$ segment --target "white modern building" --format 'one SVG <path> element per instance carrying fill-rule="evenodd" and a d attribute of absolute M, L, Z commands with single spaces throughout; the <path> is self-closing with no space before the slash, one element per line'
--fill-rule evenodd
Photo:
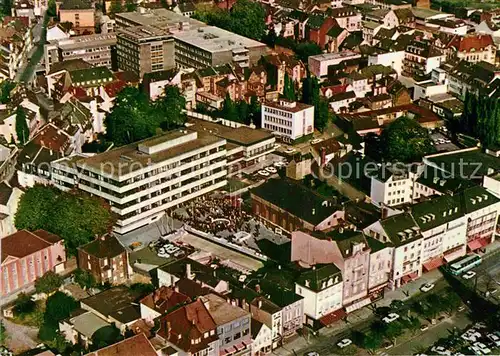
<path fill-rule="evenodd" d="M 306 317 L 306 323 L 312 324 L 313 320 L 318 320 L 325 316 L 342 308 L 343 294 L 343 284 L 341 271 L 333 264 L 327 264 L 320 267 L 314 267 L 306 272 L 302 273 L 295 285 L 295 293 L 304 298 L 304 313 Z"/>
<path fill-rule="evenodd" d="M 413 198 L 413 187 L 415 179 L 415 174 L 404 167 L 382 166 L 376 173 L 371 176 L 371 182 L 370 197 L 373 203 L 378 206 L 384 205 L 387 206 L 393 206 L 411 203 Z"/>
<path fill-rule="evenodd" d="M 77 177 L 74 176 L 74 167 L 60 165 L 54 176 L 58 181 L 76 179 L 79 189 L 100 197 L 109 202 L 112 211 L 119 216 L 114 229 L 117 233 L 123 234 L 155 221 L 164 214 L 166 210 L 226 185 L 226 140 L 206 133 L 183 130 L 176 130 L 161 135 L 80 160 L 76 161 Z"/>
<path fill-rule="evenodd" d="M 336 65 L 346 60 L 352 59 L 361 58 L 361 54 L 350 51 L 342 51 L 342 52 L 322 54 L 317 55 L 308 57 L 308 65 L 310 72 L 319 78 L 323 78 L 327 76 L 328 72 L 328 67 L 332 65 Z"/>
<path fill-rule="evenodd" d="M 388 52 L 376 53 L 368 56 L 368 65 L 382 65 L 388 67 L 390 67 L 396 71 L 399 77 L 402 73 L 403 67 L 403 61 L 405 57 L 405 51 L 395 51 L 393 52 Z"/>
<path fill-rule="evenodd" d="M 263 104 L 261 114 L 262 124 L 262 128 L 272 131 L 278 136 L 280 136 L 284 141 L 291 142 L 305 136 L 312 135 L 314 131 L 314 106 L 309 105 L 298 102 L 292 102 L 281 99 L 277 102 L 268 102 Z"/>

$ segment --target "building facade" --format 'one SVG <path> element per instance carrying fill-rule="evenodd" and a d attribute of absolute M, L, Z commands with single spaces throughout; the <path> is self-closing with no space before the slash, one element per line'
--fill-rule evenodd
<path fill-rule="evenodd" d="M 265 129 L 273 131 L 285 141 L 292 142 L 306 136 L 312 135 L 314 131 L 314 108 L 313 106 L 297 102 L 292 102 L 282 99 L 277 102 L 268 102 L 263 104 L 261 113 L 262 127 Z"/>

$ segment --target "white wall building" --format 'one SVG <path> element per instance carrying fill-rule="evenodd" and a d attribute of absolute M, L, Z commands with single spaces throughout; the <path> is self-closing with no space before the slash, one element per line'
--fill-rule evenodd
<path fill-rule="evenodd" d="M 312 74 L 319 78 L 323 78 L 327 76 L 328 72 L 328 67 L 332 65 L 336 65 L 346 60 L 360 58 L 361 56 L 360 54 L 350 51 L 344 51 L 342 52 L 323 54 L 308 57 L 308 67 Z"/>
<path fill-rule="evenodd" d="M 397 73 L 399 77 L 402 73 L 403 67 L 403 61 L 405 57 L 405 51 L 398 51 L 394 52 L 390 52 L 374 54 L 368 56 L 368 65 L 382 65 L 393 68 Z"/>
<path fill-rule="evenodd" d="M 370 197 L 373 203 L 378 206 L 382 205 L 389 206 L 394 206 L 409 203 L 411 203 L 413 199 L 413 187 L 415 178 L 415 174 L 402 167 L 399 169 L 391 167 L 386 168 L 382 167 L 376 173 L 371 176 L 371 182 Z"/>
<path fill-rule="evenodd" d="M 274 132 L 278 135 L 282 137 L 285 141 L 292 142 L 304 136 L 311 135 L 314 131 L 314 106 L 309 105 L 297 102 L 292 102 L 281 99 L 277 102 L 267 102 L 262 105 L 261 115 L 263 128 Z"/>
<path fill-rule="evenodd" d="M 343 284 L 341 271 L 333 264 L 328 264 L 317 268 L 315 266 L 309 271 L 302 273 L 295 285 L 295 293 L 304 298 L 304 313 L 306 316 L 306 323 L 319 319 L 333 312 L 342 308 L 343 290 Z"/>
<path fill-rule="evenodd" d="M 78 170 L 78 188 L 108 201 L 112 210 L 119 217 L 113 230 L 122 234 L 153 222 L 165 214 L 166 210 L 226 185 L 226 159 L 225 140 L 210 134 L 185 130 L 176 130 L 137 143 L 122 147 L 81 160 L 76 163 Z M 58 175 L 66 177 L 73 176 L 71 172 L 60 169 Z"/>

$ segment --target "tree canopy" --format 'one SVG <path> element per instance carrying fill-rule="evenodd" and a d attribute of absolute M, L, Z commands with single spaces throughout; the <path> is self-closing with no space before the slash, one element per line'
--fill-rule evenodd
<path fill-rule="evenodd" d="M 58 322 L 69 317 L 72 311 L 78 308 L 79 304 L 74 298 L 62 292 L 58 291 L 47 299 L 46 303 L 46 307 L 44 315 L 44 321 L 39 331 L 39 335 L 40 339 L 46 341 L 53 340 L 58 336 Z"/>
<path fill-rule="evenodd" d="M 117 146 L 121 146 L 147 138 L 151 137 L 162 132 L 162 130 L 170 130 L 180 126 L 185 122 L 185 114 L 182 112 L 185 107 L 185 99 L 177 86 L 167 86 L 165 89 L 165 94 L 159 98 L 155 102 L 151 102 L 146 94 L 140 90 L 134 87 L 125 87 L 117 96 L 111 113 L 107 115 L 105 120 L 106 130 L 106 139 L 113 142 Z"/>
<path fill-rule="evenodd" d="M 212 7 L 198 8 L 193 17 L 194 18 L 211 25 L 219 27 L 246 37 L 258 40 L 262 39 L 266 32 L 265 16 L 266 17 L 265 11 L 259 3 L 248 0 L 237 0 L 230 11 L 224 10 L 217 7 Z"/>
<path fill-rule="evenodd" d="M 383 156 L 387 161 L 398 161 L 407 163 L 421 160 L 423 156 L 432 153 L 435 149 L 431 139 L 427 130 L 419 125 L 416 121 L 407 117 L 402 117 L 389 124 L 382 134 L 380 140 Z"/>
<path fill-rule="evenodd" d="M 94 239 L 95 235 L 100 236 L 110 231 L 114 223 L 114 217 L 106 203 L 102 200 L 77 191 L 63 192 L 53 187 L 38 185 L 28 188 L 21 198 L 15 217 L 15 225 L 17 229 L 26 229 L 32 231 L 39 229 L 43 229 L 63 238 L 67 252 L 71 255 L 76 255 L 76 248 Z"/>
<path fill-rule="evenodd" d="M 32 300 L 30 295 L 21 292 L 18 296 L 15 301 L 14 307 L 14 311 L 16 315 L 23 315 L 28 314 L 34 311 L 36 307 L 36 303 Z"/>
<path fill-rule="evenodd" d="M 63 278 L 59 275 L 52 271 L 49 271 L 40 277 L 36 279 L 35 284 L 35 289 L 37 293 L 42 293 L 49 294 L 56 291 L 63 283 Z"/>
<path fill-rule="evenodd" d="M 477 95 L 467 92 L 465 97 L 463 113 L 459 119 L 449 122 L 450 130 L 455 133 L 461 133 L 477 137 L 485 147 L 498 146 L 500 143 L 500 105 L 498 99 L 482 95 Z"/>
<path fill-rule="evenodd" d="M 329 110 L 328 103 L 326 100 L 320 97 L 320 87 L 317 77 L 312 76 L 308 73 L 307 77 L 303 79 L 302 93 L 302 97 L 301 101 L 306 104 L 313 105 L 315 109 L 314 112 L 314 125 L 317 130 L 323 131 L 326 127 L 332 116 Z"/>
<path fill-rule="evenodd" d="M 11 91 L 15 88 L 16 84 L 16 83 L 9 80 L 5 80 L 0 83 L 0 102 L 1 104 L 5 104 L 9 102 L 10 101 L 10 97 Z"/>
<path fill-rule="evenodd" d="M 122 340 L 123 340 L 123 336 L 121 334 L 119 329 L 114 325 L 108 325 L 110 326 L 105 326 L 101 328 L 94 332 L 92 336 L 92 349 L 97 350 L 106 347 Z"/>
<path fill-rule="evenodd" d="M 18 106 L 16 110 L 16 115 L 15 130 L 16 128 L 17 141 L 23 145 L 29 140 L 30 133 L 29 128 L 27 122 L 27 118 L 25 110 L 22 106 Z"/>
<path fill-rule="evenodd" d="M 93 274 L 88 271 L 79 268 L 75 271 L 74 276 L 74 280 L 81 288 L 86 289 L 92 288 L 96 285 L 96 281 L 94 276 L 93 275 Z"/>
<path fill-rule="evenodd" d="M 284 82 L 283 97 L 288 100 L 292 101 L 296 101 L 295 85 L 293 81 L 289 76 L 288 73 L 285 73 L 284 78 Z"/>

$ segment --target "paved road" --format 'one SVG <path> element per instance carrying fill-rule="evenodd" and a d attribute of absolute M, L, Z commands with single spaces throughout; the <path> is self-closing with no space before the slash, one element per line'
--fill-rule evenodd
<path fill-rule="evenodd" d="M 26 350 L 31 349 L 37 346 L 39 342 L 37 338 L 38 330 L 37 328 L 20 325 L 14 323 L 4 318 L 1 318 L 5 327 L 7 335 L 7 347 L 11 350 L 16 354 Z"/>
<path fill-rule="evenodd" d="M 445 319 L 444 321 L 436 325 L 432 326 L 425 332 L 417 334 L 415 337 L 403 343 L 395 346 L 395 347 L 386 352 L 392 355 L 405 355 L 410 353 L 414 353 L 417 348 L 426 347 L 431 345 L 441 338 L 447 337 L 450 335 L 450 331 L 455 327 L 463 329 L 472 322 L 468 319 L 467 313 L 463 312 L 464 313 L 459 313 L 450 318 Z"/>

